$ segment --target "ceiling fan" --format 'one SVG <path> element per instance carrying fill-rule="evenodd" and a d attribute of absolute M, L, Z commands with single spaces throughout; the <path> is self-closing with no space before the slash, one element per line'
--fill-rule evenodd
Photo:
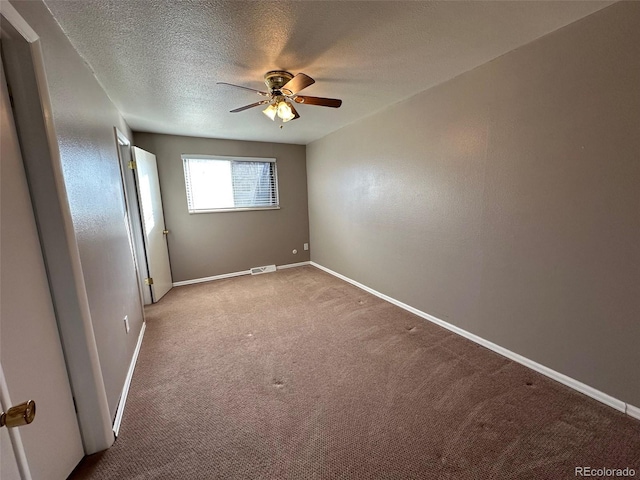
<path fill-rule="evenodd" d="M 226 85 L 251 91 L 268 98 L 230 111 L 232 113 L 237 113 L 261 105 L 268 105 L 263 113 L 273 121 L 278 117 L 284 122 L 294 120 L 300 117 L 292 102 L 304 104 L 337 108 L 341 106 L 342 100 L 338 99 L 304 96 L 297 94 L 312 84 L 316 81 L 304 73 L 299 73 L 295 76 L 288 71 L 275 70 L 267 72 L 264 76 L 264 82 L 268 88 L 267 92 L 224 82 L 216 82 L 221 85 Z"/>

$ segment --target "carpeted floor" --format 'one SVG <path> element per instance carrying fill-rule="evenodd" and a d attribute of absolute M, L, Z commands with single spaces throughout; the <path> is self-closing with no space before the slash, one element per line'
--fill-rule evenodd
<path fill-rule="evenodd" d="M 240 277 L 172 289 L 161 302 L 147 309 L 147 329 L 132 383 L 119 438 L 110 450 L 85 458 L 71 478 L 128 479 L 575 479 L 575 466 L 634 468 L 640 479 L 640 423 L 505 358 L 381 300 L 308 265 L 257 276 Z"/>

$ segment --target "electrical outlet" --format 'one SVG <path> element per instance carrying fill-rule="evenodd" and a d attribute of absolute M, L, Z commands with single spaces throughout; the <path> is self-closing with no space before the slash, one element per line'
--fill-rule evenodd
<path fill-rule="evenodd" d="M 309 249 L 309 245 L 308 243 L 304 243 L 303 247 L 305 251 L 308 251 Z"/>
<path fill-rule="evenodd" d="M 127 335 L 128 334 L 130 330 L 129 319 L 128 321 L 128 316 L 125 316 L 124 319 L 124 323 Z"/>

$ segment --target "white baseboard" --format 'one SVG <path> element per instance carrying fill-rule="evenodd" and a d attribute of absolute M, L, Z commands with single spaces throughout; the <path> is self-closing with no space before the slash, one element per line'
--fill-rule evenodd
<path fill-rule="evenodd" d="M 310 265 L 310 261 L 304 261 L 302 262 L 301 262 L 289 264 L 277 266 L 277 268 L 278 270 L 291 268 L 303 266 L 308 265 Z"/>
<path fill-rule="evenodd" d="M 194 284 L 201 283 L 222 279 L 229 278 L 251 274 L 251 270 L 244 270 L 246 271 L 241 271 L 218 275 L 214 276 L 195 279 L 176 282 L 171 283 L 174 288 L 175 287 Z M 290 264 L 281 265 L 276 267 L 278 270 L 283 269 L 292 268 L 300 266 L 308 265 L 310 264 L 309 260 L 304 262 L 301 262 Z"/>
<path fill-rule="evenodd" d="M 440 326 L 466 338 L 516 362 L 521 364 L 569 387 L 630 416 L 640 419 L 640 409 L 639 409 L 581 382 L 498 345 L 485 339 L 417 309 L 386 295 L 381 293 L 345 276 L 316 263 L 311 260 L 310 265 L 320 269 L 386 301 Z"/>
<path fill-rule="evenodd" d="M 116 437 L 118 436 L 119 430 L 124 412 L 127 397 L 139 353 L 146 328 L 146 322 L 143 321 L 141 329 L 126 378 L 125 382 L 117 409 L 113 425 L 113 431 Z"/>
<path fill-rule="evenodd" d="M 172 284 L 174 287 L 194 284 L 201 283 L 222 279 L 235 277 L 245 275 L 250 275 L 252 271 L 248 270 L 243 271 L 235 272 L 213 276 L 195 279 L 183 281 L 175 282 Z"/>
<path fill-rule="evenodd" d="M 626 413 L 628 415 L 639 420 L 640 420 L 640 408 L 627 404 Z"/>

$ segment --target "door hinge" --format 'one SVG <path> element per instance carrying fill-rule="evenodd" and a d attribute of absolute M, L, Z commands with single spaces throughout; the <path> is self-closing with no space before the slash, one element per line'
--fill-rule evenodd
<path fill-rule="evenodd" d="M 153 282 L 153 278 L 149 277 L 150 278 L 145 278 L 144 283 L 145 281 L 145 285 L 153 285 L 154 281 Z"/>
<path fill-rule="evenodd" d="M 136 169 L 136 162 L 134 161 L 129 161 L 128 164 L 128 168 L 132 170 Z"/>

